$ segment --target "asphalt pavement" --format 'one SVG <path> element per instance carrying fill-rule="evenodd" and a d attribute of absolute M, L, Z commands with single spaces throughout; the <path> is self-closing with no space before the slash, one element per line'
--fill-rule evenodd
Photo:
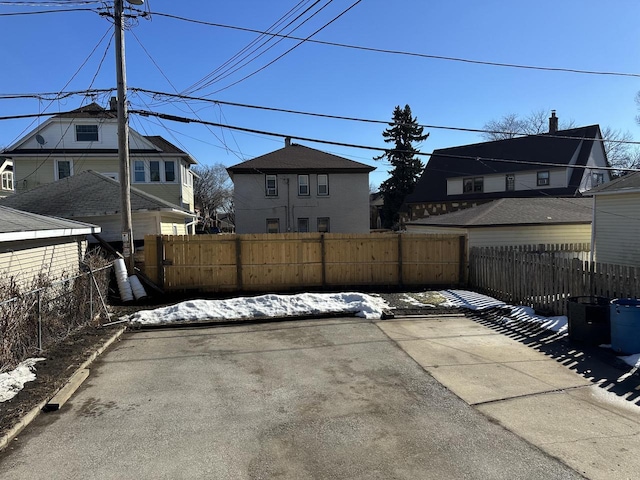
<path fill-rule="evenodd" d="M 0 479 L 46 479 L 164 479 L 275 479 L 571 479 L 583 477 L 560 461 L 501 425 L 497 414 L 481 412 L 465 394 L 450 390 L 429 373 L 437 368 L 424 352 L 409 352 L 408 344 L 423 341 L 427 350 L 432 344 L 421 329 L 434 319 L 407 324 L 344 318 L 211 328 L 164 330 L 125 333 L 121 341 L 91 366 L 91 376 L 60 411 L 40 415 L 0 456 Z M 480 397 L 484 406 L 493 404 L 484 392 Z"/>

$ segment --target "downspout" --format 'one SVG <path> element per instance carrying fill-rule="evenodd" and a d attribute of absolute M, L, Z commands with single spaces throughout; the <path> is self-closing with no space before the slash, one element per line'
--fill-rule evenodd
<path fill-rule="evenodd" d="M 592 223 L 591 240 L 590 263 L 593 263 L 595 258 L 595 242 L 596 220 L 596 195 L 593 195 L 592 216 Z"/>

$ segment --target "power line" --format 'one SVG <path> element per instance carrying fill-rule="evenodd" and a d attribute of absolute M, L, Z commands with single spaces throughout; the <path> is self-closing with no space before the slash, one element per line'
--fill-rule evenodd
<path fill-rule="evenodd" d="M 267 68 L 294 50 L 321 31 L 336 21 L 360 3 L 363 0 L 356 0 L 354 3 L 331 20 L 305 38 L 300 40 L 297 44 L 290 48 L 280 55 L 255 71 L 228 85 L 211 93 L 212 94 L 218 93 L 238 84 L 246 80 Z"/>
<path fill-rule="evenodd" d="M 593 75 L 627 77 L 640 78 L 640 73 L 614 72 L 558 67 L 552 67 L 521 64 L 486 61 L 457 57 L 445 56 L 389 49 L 376 48 L 350 44 L 304 38 L 288 35 L 276 34 L 254 29 L 198 20 L 175 15 L 157 12 L 153 12 L 153 15 L 170 18 L 177 20 L 204 25 L 247 32 L 280 37 L 292 40 L 350 49 L 379 53 L 399 55 L 431 59 L 490 66 L 546 71 L 571 73 Z"/>
<path fill-rule="evenodd" d="M 73 12 L 96 12 L 96 10 L 88 8 L 75 8 L 73 9 L 51 10 L 45 10 L 26 12 L 12 12 L 0 13 L 0 17 L 11 16 L 38 15 L 39 14 L 62 13 Z"/>
<path fill-rule="evenodd" d="M 242 103 L 217 100 L 200 97 L 196 97 L 184 95 L 178 95 L 146 89 L 132 88 L 133 91 L 145 93 L 150 95 L 163 96 L 209 103 L 261 110 L 323 118 L 351 121 L 366 123 L 390 125 L 391 123 L 387 120 L 379 120 L 362 118 L 296 110 L 246 104 Z M 505 131 L 460 127 L 423 124 L 419 124 L 420 127 L 432 129 L 437 129 L 475 133 L 485 133 L 515 136 L 549 136 L 545 133 L 525 135 L 518 132 Z M 579 140 L 587 140 L 618 143 L 625 144 L 640 145 L 640 141 L 634 141 L 612 140 L 558 135 L 554 135 L 554 138 L 559 138 Z"/>
<path fill-rule="evenodd" d="M 377 151 L 392 152 L 395 150 L 381 147 L 370 146 L 305 137 L 235 126 L 183 117 L 144 110 L 131 110 L 130 114 L 137 114 L 143 116 L 151 116 L 171 121 L 186 123 L 200 123 L 217 127 L 269 136 L 273 136 L 283 138 L 289 137 L 304 141 L 353 148 Z M 567 167 L 567 165 L 548 162 L 527 161 L 511 159 L 503 159 L 488 157 L 457 155 L 439 153 L 436 155 L 456 159 L 463 159 L 479 161 L 490 161 L 494 162 L 522 164 L 551 167 Z M 640 169 L 622 169 L 614 167 L 597 167 L 598 170 L 610 170 L 635 172 L 640 171 Z M 572 168 L 593 169 L 596 167 L 591 166 L 571 165 Z M 431 157 L 433 153 L 414 152 L 417 155 Z M 567 138 L 575 139 L 572 136 Z"/>

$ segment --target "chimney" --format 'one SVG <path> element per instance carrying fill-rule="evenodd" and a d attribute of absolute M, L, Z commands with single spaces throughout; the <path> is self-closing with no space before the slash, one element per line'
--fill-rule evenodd
<path fill-rule="evenodd" d="M 115 97 L 111 97 L 110 100 L 109 104 L 111 112 L 112 111 L 117 111 L 117 98 Z"/>
<path fill-rule="evenodd" d="M 556 111 L 552 109 L 551 113 L 551 117 L 549 119 L 549 134 L 555 134 L 558 130 L 558 117 L 556 117 Z"/>
<path fill-rule="evenodd" d="M 285 137 L 285 147 L 287 147 L 291 146 L 291 137 Z"/>

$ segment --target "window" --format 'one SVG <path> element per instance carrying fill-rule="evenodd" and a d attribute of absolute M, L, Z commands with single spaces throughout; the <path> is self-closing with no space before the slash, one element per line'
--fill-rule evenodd
<path fill-rule="evenodd" d="M 140 160 L 135 160 L 134 163 L 134 182 L 141 183 L 146 182 L 145 167 L 144 161 Z"/>
<path fill-rule="evenodd" d="M 279 219 L 275 218 L 271 218 L 266 220 L 267 233 L 279 233 Z"/>
<path fill-rule="evenodd" d="M 186 179 L 187 181 L 187 185 L 188 187 L 192 187 L 193 185 L 193 174 L 187 169 Z"/>
<path fill-rule="evenodd" d="M 160 162 L 158 161 L 151 161 L 149 162 L 150 168 L 150 181 L 153 182 L 159 182 L 161 181 L 160 176 Z"/>
<path fill-rule="evenodd" d="M 58 180 L 69 177 L 73 175 L 72 166 L 72 162 L 69 160 L 56 160 L 56 170 L 55 172 L 56 176 L 56 180 Z"/>
<path fill-rule="evenodd" d="M 602 173 L 593 173 L 592 176 L 592 187 L 594 187 L 600 185 L 605 182 L 604 181 L 604 174 Z"/>
<path fill-rule="evenodd" d="M 190 171 L 188 167 L 181 163 L 182 182 L 185 186 L 192 187 L 193 185 L 193 175 Z"/>
<path fill-rule="evenodd" d="M 317 220 L 317 231 L 321 233 L 325 233 L 329 232 L 329 226 L 330 224 L 329 217 L 319 217 Z"/>
<path fill-rule="evenodd" d="M 176 178 L 175 173 L 175 162 L 171 161 L 166 161 L 164 164 L 165 177 L 165 181 L 168 182 L 175 182 Z"/>
<path fill-rule="evenodd" d="M 309 232 L 309 218 L 298 218 L 298 232 L 303 233 L 305 233 Z"/>
<path fill-rule="evenodd" d="M 309 175 L 304 174 L 306 175 L 298 175 L 298 195 L 301 196 L 307 196 L 310 194 L 309 187 Z"/>
<path fill-rule="evenodd" d="M 101 174 L 118 182 L 119 174 L 115 172 L 109 172 L 105 173 L 101 172 Z"/>
<path fill-rule="evenodd" d="M 541 171 L 537 172 L 537 186 L 545 186 L 549 185 L 550 181 L 550 176 L 549 171 Z"/>
<path fill-rule="evenodd" d="M 506 191 L 515 191 L 515 175 L 513 174 L 507 174 L 506 177 Z"/>
<path fill-rule="evenodd" d="M 5 190 L 13 190 L 13 172 L 3 172 L 2 175 L 2 189 Z"/>
<path fill-rule="evenodd" d="M 266 175 L 265 180 L 265 190 L 266 196 L 277 196 L 278 194 L 277 183 L 277 176 L 275 175 Z"/>
<path fill-rule="evenodd" d="M 76 142 L 93 142 L 98 141 L 98 125 L 75 125 L 76 135 Z"/>
<path fill-rule="evenodd" d="M 463 181 L 463 192 L 466 193 L 479 192 L 483 192 L 483 177 L 478 177 L 474 178 L 465 178 Z"/>
<path fill-rule="evenodd" d="M 328 175 L 326 174 L 318 174 L 317 177 L 318 188 L 317 193 L 318 196 L 328 196 L 329 192 L 328 179 Z"/>

